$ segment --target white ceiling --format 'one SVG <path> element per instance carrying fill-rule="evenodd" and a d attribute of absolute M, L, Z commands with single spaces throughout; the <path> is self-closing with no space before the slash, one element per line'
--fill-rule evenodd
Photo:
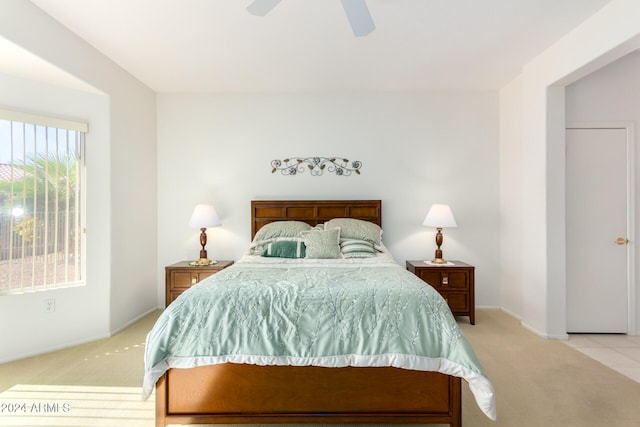
<path fill-rule="evenodd" d="M 345 91 L 497 90 L 516 76 L 522 66 L 601 8 L 611 0 L 366 0 L 376 26 L 375 31 L 364 37 L 354 38 L 339 0 L 284 0 L 264 17 L 254 16 L 245 10 L 252 0 L 31 0 L 35 4 L 157 92 L 254 92 Z"/>

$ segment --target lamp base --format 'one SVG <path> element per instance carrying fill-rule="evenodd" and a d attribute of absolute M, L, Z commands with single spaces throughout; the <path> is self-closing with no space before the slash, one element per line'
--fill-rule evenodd
<path fill-rule="evenodd" d="M 442 241 L 437 239 L 436 239 L 437 245 L 437 249 L 435 250 L 434 259 L 430 260 L 432 264 L 446 264 L 447 262 L 443 257 L 443 252 L 440 248 Z M 441 239 L 442 235 L 440 233 L 440 229 L 439 227 L 438 232 L 439 233 L 436 237 L 440 236 Z"/>

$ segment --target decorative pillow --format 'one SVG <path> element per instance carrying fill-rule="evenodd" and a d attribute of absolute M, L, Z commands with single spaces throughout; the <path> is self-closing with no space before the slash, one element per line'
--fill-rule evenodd
<path fill-rule="evenodd" d="M 277 237 L 264 240 L 254 240 L 249 246 L 249 253 L 252 255 L 263 255 L 263 253 L 266 249 L 266 246 L 271 243 L 278 242 L 292 242 L 296 243 L 299 242 L 303 242 L 302 237 Z"/>
<path fill-rule="evenodd" d="M 253 241 L 262 241 L 274 238 L 283 237 L 294 237 L 299 236 L 302 231 L 309 231 L 312 227 L 308 224 L 301 221 L 276 221 L 264 225 L 256 232 Z"/>
<path fill-rule="evenodd" d="M 298 258 L 304 258 L 306 252 L 304 243 L 302 241 L 286 240 L 279 241 L 275 241 L 267 244 L 263 247 L 262 256 L 265 257 Z"/>
<path fill-rule="evenodd" d="M 311 231 L 302 233 L 306 250 L 305 258 L 321 258 L 325 259 L 332 258 L 341 258 L 340 245 L 339 246 L 340 236 L 340 228 L 335 228 L 330 230 L 322 231 L 316 229 Z"/>
<path fill-rule="evenodd" d="M 350 218 L 335 218 L 325 223 L 325 230 L 336 228 L 341 228 L 341 238 L 346 239 L 356 239 L 369 241 L 376 245 L 380 245 L 381 243 L 382 229 L 376 224 L 362 220 Z"/>
<path fill-rule="evenodd" d="M 340 239 L 340 246 L 341 252 L 344 258 L 361 258 L 372 257 L 376 256 L 376 250 L 371 242 L 365 240 L 353 239 Z"/>

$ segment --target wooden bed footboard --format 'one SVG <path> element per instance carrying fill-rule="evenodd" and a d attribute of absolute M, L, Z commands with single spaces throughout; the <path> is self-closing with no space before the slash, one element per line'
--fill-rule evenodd
<path fill-rule="evenodd" d="M 435 423 L 461 427 L 461 379 L 443 374 L 386 367 L 354 367 L 336 368 L 280 366 L 262 366 L 229 363 L 186 369 L 171 369 L 156 383 L 156 427 L 172 424 L 244 424 L 267 423 Z"/>

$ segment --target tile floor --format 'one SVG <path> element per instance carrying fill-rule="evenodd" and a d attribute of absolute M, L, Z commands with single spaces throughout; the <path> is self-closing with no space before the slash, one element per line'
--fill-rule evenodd
<path fill-rule="evenodd" d="M 609 367 L 640 383 L 640 336 L 634 336 L 618 334 L 570 334 L 569 339 L 566 343 L 570 346 Z"/>

